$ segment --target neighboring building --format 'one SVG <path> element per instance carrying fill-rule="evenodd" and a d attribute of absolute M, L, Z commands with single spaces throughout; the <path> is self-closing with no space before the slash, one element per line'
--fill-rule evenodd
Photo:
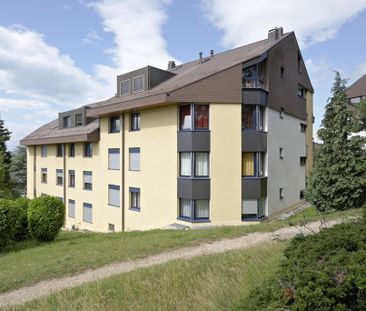
<path fill-rule="evenodd" d="M 356 104 L 360 102 L 361 100 L 366 99 L 366 74 L 363 76 L 351 85 L 347 90 L 347 97 L 349 100 L 351 104 Z"/>
<path fill-rule="evenodd" d="M 20 142 L 28 148 L 28 193 L 31 198 L 45 193 L 62 198 L 66 206 L 66 226 L 98 231 L 142 230 L 162 227 L 174 223 L 189 225 L 236 225 L 259 220 L 300 203 L 303 198 L 306 174 L 311 170 L 313 158 L 312 127 L 312 101 L 313 89 L 302 58 L 294 32 L 284 34 L 281 27 L 268 32 L 267 39 L 218 54 L 211 52 L 209 56 L 180 65 L 170 62 L 167 71 L 148 66 L 117 77 L 117 94 L 108 100 L 61 113 L 57 119 L 41 127 Z"/>

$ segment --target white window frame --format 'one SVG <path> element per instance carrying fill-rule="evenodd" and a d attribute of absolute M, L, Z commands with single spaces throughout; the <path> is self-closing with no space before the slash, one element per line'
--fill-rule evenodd
<path fill-rule="evenodd" d="M 145 89 L 145 76 L 143 75 L 138 75 L 140 76 L 133 77 L 132 80 L 132 85 L 133 93 L 140 93 L 144 91 Z M 142 78 L 142 90 L 136 91 L 134 86 L 134 82 L 136 79 L 140 79 L 138 78 Z"/>

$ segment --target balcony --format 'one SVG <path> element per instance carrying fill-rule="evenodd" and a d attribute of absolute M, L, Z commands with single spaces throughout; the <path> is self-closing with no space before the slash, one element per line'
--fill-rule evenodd
<path fill-rule="evenodd" d="M 267 177 L 242 177 L 242 199 L 259 199 L 267 196 Z"/>

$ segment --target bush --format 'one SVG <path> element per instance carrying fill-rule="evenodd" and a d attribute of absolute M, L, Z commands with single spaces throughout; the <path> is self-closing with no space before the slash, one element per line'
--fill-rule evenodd
<path fill-rule="evenodd" d="M 30 202 L 27 215 L 28 215 L 28 225 L 29 231 L 32 237 L 40 241 L 51 241 L 55 239 L 61 228 L 64 222 L 65 210 L 63 202 L 59 199 L 55 197 L 46 195 L 43 195 L 39 197 L 34 199 Z"/>
<path fill-rule="evenodd" d="M 0 247 L 1 247 L 5 245 L 14 237 L 16 230 L 17 218 L 18 214 L 17 209 L 13 201 L 4 199 L 0 199 Z"/>
<path fill-rule="evenodd" d="M 249 297 L 237 308 L 241 310 L 273 310 L 280 308 L 291 310 L 366 310 L 366 226 L 364 220 L 353 223 L 341 224 L 324 230 L 319 234 L 312 236 L 299 236 L 292 240 L 284 252 L 285 258 L 275 278 L 259 288 L 255 289 Z"/>
<path fill-rule="evenodd" d="M 23 198 L 19 198 L 14 201 L 15 206 L 17 207 L 18 219 L 15 230 L 14 240 L 19 241 L 27 239 L 29 236 L 27 212 L 30 200 L 27 198 L 21 197 Z"/>

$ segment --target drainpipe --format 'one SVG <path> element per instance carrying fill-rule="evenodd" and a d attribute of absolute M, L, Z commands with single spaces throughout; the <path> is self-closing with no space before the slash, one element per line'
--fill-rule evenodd
<path fill-rule="evenodd" d="M 64 228 L 66 225 L 66 191 L 66 145 L 64 142 L 63 147 L 63 201 L 65 209 L 65 215 L 64 224 Z"/>
<path fill-rule="evenodd" d="M 122 160 L 121 167 L 121 173 L 122 177 L 121 188 L 122 200 L 121 198 L 122 218 L 122 231 L 125 231 L 125 115 L 123 112 L 122 117 L 122 142 L 121 159 Z"/>

